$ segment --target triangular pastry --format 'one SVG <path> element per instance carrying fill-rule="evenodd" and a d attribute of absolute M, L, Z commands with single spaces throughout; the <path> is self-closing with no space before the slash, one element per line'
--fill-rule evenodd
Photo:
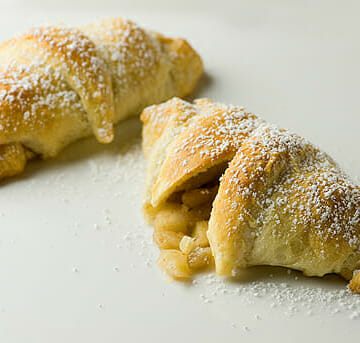
<path fill-rule="evenodd" d="M 165 103 L 145 109 L 141 117 L 143 121 L 144 150 L 148 163 L 144 212 L 147 218 L 154 226 L 154 239 L 161 251 L 158 264 L 172 277 L 182 279 L 190 277 L 197 269 L 213 264 L 219 275 L 233 275 L 243 268 L 259 265 L 281 266 L 299 270 L 310 276 L 322 276 L 329 273 L 336 273 L 351 281 L 350 289 L 360 292 L 360 274 L 355 272 L 360 266 L 360 190 L 329 156 L 306 140 L 286 130 L 279 129 L 240 107 L 223 105 L 206 100 L 196 100 L 193 105 L 176 98 Z"/>
<path fill-rule="evenodd" d="M 0 45 L 0 178 L 18 174 L 23 170 L 27 160 L 35 156 L 46 158 L 54 157 L 63 147 L 80 138 L 94 134 L 100 143 L 110 143 L 114 137 L 113 125 L 123 119 L 139 113 L 146 106 L 163 101 L 174 96 L 185 96 L 193 90 L 203 70 L 202 62 L 199 56 L 185 40 L 168 38 L 156 33 L 145 30 L 130 21 L 118 18 L 102 20 L 91 25 L 77 28 L 54 26 L 33 29 Z"/>

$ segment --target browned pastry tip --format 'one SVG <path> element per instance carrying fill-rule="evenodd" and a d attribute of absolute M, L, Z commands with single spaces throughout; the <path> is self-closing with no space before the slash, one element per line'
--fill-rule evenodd
<path fill-rule="evenodd" d="M 349 286 L 350 290 L 356 293 L 360 294 L 360 271 L 358 270 L 356 271 L 355 271 L 353 276 L 351 280 L 350 281 Z"/>

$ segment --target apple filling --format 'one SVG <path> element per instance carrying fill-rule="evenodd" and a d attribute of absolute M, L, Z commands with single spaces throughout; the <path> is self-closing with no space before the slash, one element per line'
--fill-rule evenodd
<path fill-rule="evenodd" d="M 213 266 L 213 257 L 207 236 L 208 224 L 212 208 L 212 204 L 216 196 L 218 189 L 220 176 L 226 167 L 222 164 L 207 171 L 188 181 L 182 186 L 182 190 L 175 192 L 171 196 L 157 212 L 153 221 L 154 231 L 153 238 L 160 250 L 160 256 L 158 260 L 158 266 L 174 279 L 184 279 L 188 278 L 196 271 Z"/>

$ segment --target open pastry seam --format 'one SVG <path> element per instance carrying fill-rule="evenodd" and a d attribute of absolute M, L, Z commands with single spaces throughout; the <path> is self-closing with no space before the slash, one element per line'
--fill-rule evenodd
<path fill-rule="evenodd" d="M 161 198 L 151 204 L 145 204 L 143 211 L 151 217 L 151 221 L 154 227 L 154 240 L 160 250 L 160 256 L 157 264 L 168 274 L 175 279 L 188 279 L 194 272 L 214 266 L 213 253 L 212 253 L 207 235 L 208 227 L 208 222 L 210 218 L 212 207 L 222 176 L 234 154 L 229 154 L 221 160 L 217 160 L 210 168 L 200 168 L 195 174 L 187 175 L 166 189 L 161 194 Z"/>

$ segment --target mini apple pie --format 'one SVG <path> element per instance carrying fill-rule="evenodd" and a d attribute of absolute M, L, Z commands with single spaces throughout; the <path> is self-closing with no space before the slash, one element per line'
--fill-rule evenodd
<path fill-rule="evenodd" d="M 360 274 L 356 272 L 360 265 L 360 188 L 353 183 L 330 157 L 306 140 L 285 130 L 279 129 L 240 107 L 215 103 L 208 100 L 196 100 L 194 105 L 175 98 L 163 104 L 149 107 L 142 114 L 143 128 L 143 147 L 148 163 L 144 212 L 148 220 L 154 227 L 154 240 L 160 249 L 159 266 L 175 279 L 187 279 L 198 269 L 214 266 L 218 275 L 234 275 L 242 268 L 258 265 L 282 266 L 302 271 L 307 276 L 322 276 L 329 273 L 336 273 L 351 281 L 350 288 L 356 292 L 360 291 Z"/>
<path fill-rule="evenodd" d="M 186 40 L 178 38 L 168 38 L 159 33 L 147 30 L 130 21 L 119 18 L 101 20 L 93 24 L 75 28 L 71 28 L 60 25 L 32 29 L 25 33 L 15 37 L 0 45 L 0 179 L 16 175 L 22 173 L 28 160 L 38 157 L 45 159 L 55 157 L 64 147 L 77 140 L 93 134 L 100 143 L 110 143 L 114 137 L 114 125 L 131 116 L 139 114 L 146 106 L 164 101 L 175 96 L 185 96 L 192 92 L 203 71 L 202 59 Z"/>

